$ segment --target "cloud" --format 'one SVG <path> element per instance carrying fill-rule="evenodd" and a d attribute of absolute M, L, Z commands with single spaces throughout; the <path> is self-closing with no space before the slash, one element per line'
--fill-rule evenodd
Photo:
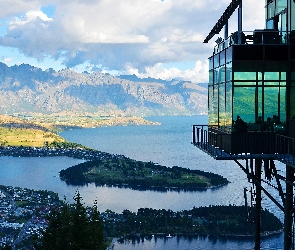
<path fill-rule="evenodd" d="M 34 9 L 39 8 L 40 4 L 40 1 L 36 0 L 24 1 L 26 0 L 15 0 L 11 1 L 7 0 L 1 0 L 0 17 L 0 19 L 6 18 L 14 15 L 18 15 Z"/>
<path fill-rule="evenodd" d="M 0 37 L 0 45 L 14 47 L 27 56 L 42 60 L 48 56 L 55 59 L 62 59 L 65 66 L 74 67 L 87 61 L 92 65 L 102 65 L 103 68 L 111 70 L 121 70 L 136 69 L 139 74 L 153 73 L 152 68 L 156 72 L 160 66 L 168 62 L 187 61 L 204 62 L 212 52 L 213 43 L 203 44 L 204 39 L 230 2 L 230 0 L 222 0 L 218 1 L 212 0 L 180 0 L 176 1 L 168 0 L 86 0 L 44 0 L 34 1 L 18 0 L 14 1 L 8 0 L 2 0 L 3 4 L 8 9 L 2 8 L 0 12 L 0 18 L 7 18 L 8 29 L 4 36 Z M 263 5 L 261 12 L 256 11 L 257 1 L 249 0 L 244 12 L 247 19 L 251 19 L 247 29 L 261 22 L 259 18 L 251 17 L 256 14 L 264 16 Z M 43 6 L 55 6 L 53 18 L 49 18 L 41 10 Z M 161 70 L 157 73 L 181 75 L 176 69 L 171 69 L 165 73 Z M 236 23 L 235 20 L 229 25 L 235 29 Z M 191 71 L 183 74 L 189 75 L 197 71 Z"/>
<path fill-rule="evenodd" d="M 6 64 L 7 64 L 14 59 L 12 58 L 8 58 L 6 57 L 2 59 L 2 62 Z"/>
<path fill-rule="evenodd" d="M 147 67 L 145 73 L 141 73 L 136 69 L 131 67 L 126 70 L 126 72 L 120 72 L 123 74 L 130 74 L 130 75 L 134 74 L 141 78 L 145 78 L 149 77 L 162 79 L 167 80 L 177 79 L 186 80 L 197 83 L 202 82 L 208 82 L 208 61 L 202 61 L 198 60 L 192 69 L 182 70 L 176 67 L 172 67 L 168 69 L 164 67 L 163 63 L 158 63 L 155 65 L 151 67 Z"/>

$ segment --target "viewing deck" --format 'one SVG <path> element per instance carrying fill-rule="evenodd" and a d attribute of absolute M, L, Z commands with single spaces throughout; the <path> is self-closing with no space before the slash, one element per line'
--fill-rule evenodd
<path fill-rule="evenodd" d="M 295 167 L 295 139 L 287 136 L 271 132 L 257 132 L 233 133 L 229 133 L 210 127 L 209 129 L 207 125 L 193 125 L 193 137 L 192 144 L 217 160 L 228 160 L 251 159 L 268 159 L 277 160 L 285 164 Z"/>

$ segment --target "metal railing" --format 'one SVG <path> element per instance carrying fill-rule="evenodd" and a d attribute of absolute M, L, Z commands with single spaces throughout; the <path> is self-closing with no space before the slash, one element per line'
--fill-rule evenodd
<path fill-rule="evenodd" d="M 230 36 L 224 39 L 220 38 L 220 42 L 216 45 L 214 49 L 214 53 L 218 53 L 226 48 L 236 44 L 243 45 L 255 44 L 258 45 L 258 44 L 263 45 L 270 45 L 287 44 L 289 39 L 294 39 L 295 35 L 295 34 L 294 34 L 290 32 L 283 32 L 275 30 L 269 30 L 265 29 L 265 30 L 243 31 L 239 33 L 240 32 L 235 32 L 230 35 Z"/>
<path fill-rule="evenodd" d="M 229 133 L 222 131 L 217 128 L 211 127 L 208 128 L 208 125 L 193 125 L 193 133 L 192 144 L 216 159 L 232 159 L 261 158 L 277 160 L 290 165 L 295 166 L 295 138 L 290 137 L 270 132 L 250 132 L 238 134 L 239 133 Z"/>

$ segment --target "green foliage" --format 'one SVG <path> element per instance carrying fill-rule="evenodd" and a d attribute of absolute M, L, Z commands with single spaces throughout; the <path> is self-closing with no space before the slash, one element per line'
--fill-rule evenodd
<path fill-rule="evenodd" d="M 136 161 L 125 157 L 117 158 L 113 157 L 112 159 L 99 159 L 86 162 L 71 167 L 65 170 L 60 170 L 60 177 L 68 183 L 66 184 L 79 185 L 83 185 L 87 183 L 93 182 L 99 185 L 126 185 L 134 189 L 162 189 L 166 190 L 170 188 L 189 190 L 195 190 L 207 188 L 211 186 L 216 186 L 223 185 L 228 183 L 227 179 L 219 175 L 198 170 L 192 170 L 175 166 L 170 168 L 149 162 Z"/>
<path fill-rule="evenodd" d="M 216 235 L 214 236 L 229 235 L 242 236 L 247 235 L 249 236 L 254 234 L 254 225 L 247 221 L 247 210 L 245 206 L 233 206 L 214 206 L 194 208 L 191 210 L 185 210 L 177 212 L 174 212 L 170 210 L 160 209 L 160 210 L 149 208 L 139 208 L 137 214 L 125 209 L 120 216 L 109 211 L 107 216 L 105 217 L 110 219 L 105 221 L 105 229 L 108 235 L 116 237 L 126 235 L 168 233 L 174 234 L 197 235 Z M 267 210 L 261 210 L 261 232 L 274 232 L 282 230 L 282 224 L 279 219 Z M 116 217 L 116 223 L 113 222 Z"/>
<path fill-rule="evenodd" d="M 46 230 L 42 232 L 43 237 L 38 242 L 35 247 L 41 250 L 91 250 L 102 250 L 106 249 L 105 239 L 103 229 L 103 225 L 97 207 L 96 202 L 92 208 L 85 208 L 82 203 L 82 198 L 79 192 L 76 192 L 74 199 L 75 203 L 71 205 L 65 202 L 64 202 L 62 206 L 53 210 L 49 218 L 49 226 Z"/>
<path fill-rule="evenodd" d="M 65 141 L 52 141 L 54 142 L 48 143 L 45 145 L 48 147 L 55 148 L 68 149 L 72 149 L 79 148 L 86 149 L 88 148 L 80 144 L 76 143 L 69 142 Z"/>

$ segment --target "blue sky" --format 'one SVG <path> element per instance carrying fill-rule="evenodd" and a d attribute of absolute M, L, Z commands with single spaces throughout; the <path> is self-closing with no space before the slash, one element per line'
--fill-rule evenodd
<path fill-rule="evenodd" d="M 23 63 L 27 63 L 43 69 L 52 68 L 56 70 L 60 70 L 67 67 L 80 72 L 97 70 L 114 74 L 135 74 L 139 77 L 151 77 L 165 79 L 181 78 L 195 82 L 206 82 L 208 78 L 208 65 L 207 58 L 212 54 L 215 38 L 208 44 L 203 44 L 204 39 L 232 0 L 135 0 L 70 0 L 1 0 L 0 21 L 0 60 L 10 66 Z M 264 1 L 249 0 L 243 4 L 244 21 L 243 30 L 252 30 L 256 28 L 264 28 Z M 235 16 L 229 21 L 230 33 L 237 29 L 236 18 Z"/>

